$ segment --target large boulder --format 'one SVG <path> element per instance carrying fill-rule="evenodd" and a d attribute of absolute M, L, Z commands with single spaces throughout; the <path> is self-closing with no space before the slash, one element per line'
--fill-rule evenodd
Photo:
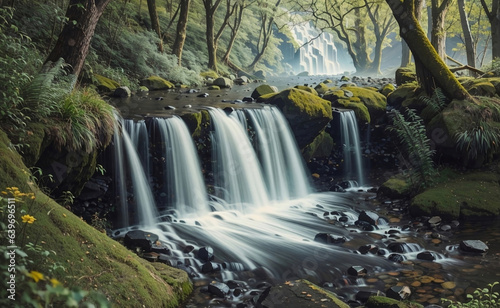
<path fill-rule="evenodd" d="M 261 99 L 266 103 L 275 105 L 281 110 L 288 121 L 296 138 L 298 145 L 301 149 L 313 141 L 329 122 L 332 118 L 332 111 L 330 102 L 306 91 L 292 88 L 280 92 L 276 94 L 270 94 L 262 96 Z"/>
<path fill-rule="evenodd" d="M 96 84 L 98 91 L 103 92 L 111 92 L 120 87 L 119 83 L 111 79 L 104 76 L 98 74 L 94 74 L 93 76 L 96 81 Z"/>
<path fill-rule="evenodd" d="M 251 97 L 255 99 L 255 100 L 259 100 L 261 96 L 268 94 L 278 93 L 279 92 L 277 88 L 278 87 L 268 85 L 266 84 L 262 84 L 255 88 L 251 95 Z"/>
<path fill-rule="evenodd" d="M 322 131 L 314 140 L 303 149 L 302 153 L 305 160 L 308 161 L 312 158 L 325 158 L 329 157 L 332 151 L 334 145 L 334 141 L 332 137 L 326 131 Z"/>
<path fill-rule="evenodd" d="M 213 83 L 215 85 L 220 87 L 221 88 L 229 88 L 233 86 L 233 82 L 231 79 L 224 77 L 220 77 L 216 79 L 215 79 Z"/>
<path fill-rule="evenodd" d="M 140 83 L 141 86 L 145 86 L 146 87 L 150 90 L 163 90 L 176 88 L 174 84 L 158 76 L 151 76 L 142 80 Z"/>
<path fill-rule="evenodd" d="M 367 107 L 369 114 L 370 112 L 371 123 L 377 124 L 383 122 L 385 118 L 386 107 L 387 105 L 387 100 L 385 96 L 377 91 L 370 88 L 356 87 L 349 86 L 347 87 L 343 87 L 344 92 L 348 91 L 352 92 L 353 96 L 359 98 L 363 104 Z"/>
<path fill-rule="evenodd" d="M 492 172 L 477 172 L 462 176 L 431 188 L 416 196 L 412 201 L 410 207 L 410 213 L 415 216 L 439 216 L 449 220 L 461 218 L 488 216 L 492 217 L 500 215 L 500 183 L 500 174 Z"/>
<path fill-rule="evenodd" d="M 399 86 L 409 82 L 412 82 L 417 80 L 415 69 L 412 67 L 401 67 L 396 70 L 395 74 L 396 84 Z"/>

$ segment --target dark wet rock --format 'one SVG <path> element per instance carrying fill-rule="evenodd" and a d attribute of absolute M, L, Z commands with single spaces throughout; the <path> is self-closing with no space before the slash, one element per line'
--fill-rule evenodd
<path fill-rule="evenodd" d="M 407 286 L 393 286 L 386 291 L 386 296 L 393 299 L 400 300 L 404 300 L 408 298 L 411 294 L 411 289 Z"/>
<path fill-rule="evenodd" d="M 345 192 L 345 189 L 339 185 L 337 184 L 334 185 L 329 188 L 329 191 L 340 192 Z"/>
<path fill-rule="evenodd" d="M 190 245 L 186 245 L 183 249 L 183 253 L 187 253 L 185 254 L 192 252 L 194 250 L 194 246 Z"/>
<path fill-rule="evenodd" d="M 221 264 L 222 268 L 225 269 L 235 272 L 244 271 L 245 269 L 244 265 L 242 263 L 234 262 L 225 262 Z"/>
<path fill-rule="evenodd" d="M 162 97 L 156 97 L 155 100 L 160 100 L 160 101 L 165 99 Z"/>
<path fill-rule="evenodd" d="M 432 261 L 436 260 L 436 258 L 434 254 L 432 252 L 428 251 L 423 251 L 425 252 L 419 252 L 421 253 L 417 254 L 417 259 L 421 260 Z"/>
<path fill-rule="evenodd" d="M 388 260 L 389 260 L 396 263 L 400 263 L 406 260 L 406 257 L 403 255 L 395 253 L 388 255 Z"/>
<path fill-rule="evenodd" d="M 149 252 L 141 255 L 142 258 L 150 262 L 154 262 L 158 261 L 159 255 L 158 253 L 153 252 Z"/>
<path fill-rule="evenodd" d="M 378 223 L 379 215 L 374 212 L 370 211 L 361 211 L 361 212 L 358 218 L 360 221 L 364 221 L 369 223 L 372 225 L 377 225 Z"/>
<path fill-rule="evenodd" d="M 186 272 L 191 278 L 199 276 L 195 269 L 191 266 L 188 266 L 182 263 L 183 262 L 178 262 L 178 263 L 175 267 Z"/>
<path fill-rule="evenodd" d="M 348 240 L 343 236 L 338 236 L 326 233 L 319 233 L 315 236 L 314 241 L 327 244 L 339 244 L 344 243 Z"/>
<path fill-rule="evenodd" d="M 133 230 L 126 233 L 124 240 L 124 244 L 127 248 L 132 249 L 139 248 L 147 252 L 151 251 L 151 248 L 154 242 L 155 244 L 159 239 L 158 235 L 140 230 Z"/>
<path fill-rule="evenodd" d="M 358 250 L 361 254 L 365 254 L 369 253 L 373 254 L 377 254 L 377 253 L 379 250 L 380 249 L 376 246 L 372 244 L 366 244 L 368 245 L 364 245 L 358 248 Z"/>
<path fill-rule="evenodd" d="M 124 98 L 125 97 L 130 97 L 131 95 L 131 90 L 126 86 L 123 86 L 116 88 L 114 92 L 113 91 L 113 96 L 118 97 Z"/>
<path fill-rule="evenodd" d="M 355 181 L 343 181 L 339 183 L 338 184 L 338 185 L 345 189 L 351 188 L 356 186 L 359 184 Z"/>
<path fill-rule="evenodd" d="M 348 274 L 352 276 L 358 277 L 365 276 L 367 273 L 367 269 L 361 266 L 351 266 L 347 271 Z"/>
<path fill-rule="evenodd" d="M 460 243 L 459 248 L 461 251 L 469 253 L 479 253 L 479 254 L 487 252 L 489 248 L 485 243 L 480 240 L 465 240 Z"/>
<path fill-rule="evenodd" d="M 373 296 L 384 296 L 386 295 L 382 292 L 378 290 L 362 290 L 357 293 L 356 292 L 355 299 L 360 302 L 363 303 L 367 302 L 370 297 Z"/>
<path fill-rule="evenodd" d="M 374 231 L 375 229 L 374 225 L 371 224 L 365 221 L 359 220 L 358 219 L 355 223 L 355 225 L 359 227 L 364 231 Z"/>
<path fill-rule="evenodd" d="M 198 89 L 190 89 L 185 92 L 186 93 L 191 94 L 200 92 L 200 90 Z"/>
<path fill-rule="evenodd" d="M 174 110 L 177 108 L 173 106 L 164 106 L 163 109 L 166 110 Z"/>
<path fill-rule="evenodd" d="M 227 114 L 228 114 L 232 113 L 235 109 L 232 107 L 226 107 L 222 110 Z"/>
<path fill-rule="evenodd" d="M 395 243 L 391 243 L 388 245 L 388 249 L 392 252 L 401 253 L 407 252 L 406 251 L 407 244 L 406 243 L 394 242 Z"/>
<path fill-rule="evenodd" d="M 208 287 L 208 292 L 218 297 L 223 298 L 228 294 L 230 290 L 228 286 L 224 283 L 218 282 L 211 282 Z"/>
<path fill-rule="evenodd" d="M 212 261 L 214 258 L 214 251 L 212 247 L 208 246 L 204 247 L 202 247 L 198 250 L 198 254 L 197 255 L 200 260 L 207 261 Z"/>
<path fill-rule="evenodd" d="M 271 290 L 271 289 L 270 285 L 263 290 L 263 291 L 252 298 L 251 302 L 259 308 L 262 303 L 268 296 Z"/>
<path fill-rule="evenodd" d="M 250 97 L 245 97 L 241 100 L 244 102 L 254 102 L 255 100 L 254 98 Z"/>
<path fill-rule="evenodd" d="M 205 98 L 209 96 L 209 94 L 207 93 L 203 93 L 196 96 L 198 97 Z"/>
<path fill-rule="evenodd" d="M 157 242 L 152 243 L 151 247 L 151 251 L 157 253 L 162 254 L 166 254 L 166 255 L 170 254 L 170 248 L 166 245 L 163 243 L 159 241 L 155 241 Z"/>
<path fill-rule="evenodd" d="M 219 271 L 221 271 L 222 267 L 222 265 L 218 263 L 212 262 L 208 262 L 204 264 L 203 265 L 201 271 L 203 273 L 209 273 Z"/>

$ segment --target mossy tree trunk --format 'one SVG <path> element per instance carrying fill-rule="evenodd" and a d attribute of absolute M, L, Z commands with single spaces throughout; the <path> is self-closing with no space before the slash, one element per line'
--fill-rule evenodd
<path fill-rule="evenodd" d="M 445 20 L 447 12 L 453 0 L 436 0 L 431 0 L 432 10 L 432 21 L 431 42 L 441 59 L 446 60 L 446 39 Z"/>
<path fill-rule="evenodd" d="M 402 43 L 402 52 L 401 67 L 405 67 L 411 64 L 411 59 L 412 57 L 411 52 L 408 46 L 404 40 L 400 43 Z M 415 0 L 414 4 L 415 16 L 416 18 L 420 23 L 422 15 L 422 11 L 424 4 L 424 0 Z"/>
<path fill-rule="evenodd" d="M 177 23 L 176 34 L 175 40 L 172 49 L 172 53 L 176 55 L 178 59 L 178 65 L 181 66 L 182 56 L 183 47 L 185 42 L 188 19 L 189 14 L 190 0 L 179 0 L 180 11 L 179 18 Z"/>
<path fill-rule="evenodd" d="M 66 13 L 67 22 L 61 32 L 55 45 L 45 62 L 51 61 L 55 62 L 61 58 L 63 58 L 67 64 L 71 65 L 71 73 L 78 76 L 82 70 L 96 26 L 104 10 L 111 0 L 70 0 Z"/>
<path fill-rule="evenodd" d="M 485 0 L 481 0 L 481 3 L 485 12 L 489 19 L 491 28 L 492 48 L 492 59 L 500 59 L 500 0 L 491 0 L 491 9 L 489 9 L 488 5 Z"/>
<path fill-rule="evenodd" d="M 152 28 L 157 34 L 159 38 L 159 42 L 158 47 L 159 51 L 163 53 L 163 44 L 162 37 L 160 29 L 159 19 L 156 7 L 156 1 L 154 0 L 147 0 L 148 8 L 149 13 L 152 26 Z"/>
<path fill-rule="evenodd" d="M 441 88 L 450 99 L 464 99 L 469 97 L 468 93 L 439 56 L 429 41 L 415 16 L 414 4 L 414 0 L 386 0 L 394 15 L 400 27 L 400 36 L 405 40 L 413 54 L 416 62 L 417 74 L 420 83 L 429 95 L 437 87 Z"/>

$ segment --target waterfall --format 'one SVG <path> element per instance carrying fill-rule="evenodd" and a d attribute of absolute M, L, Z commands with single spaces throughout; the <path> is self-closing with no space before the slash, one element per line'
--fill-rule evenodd
<path fill-rule="evenodd" d="M 163 169 L 164 183 L 167 187 L 167 196 L 169 205 L 177 210 L 180 217 L 191 214 L 203 215 L 210 210 L 208 205 L 207 194 L 201 172 L 200 163 L 190 134 L 183 120 L 176 116 L 167 119 L 155 118 L 154 120 L 159 129 L 163 146 L 163 156 L 166 160 L 163 164 Z"/>
<path fill-rule="evenodd" d="M 256 109 L 238 110 L 237 113 L 243 115 L 247 114 L 255 131 L 255 137 L 257 141 L 255 146 L 261 163 L 266 184 L 271 199 L 281 201 L 304 197 L 309 194 L 310 191 L 305 169 L 302 159 L 293 136 L 286 120 L 280 111 L 275 107 L 266 106 L 261 109 Z"/>
<path fill-rule="evenodd" d="M 120 222 L 126 226 L 130 224 L 128 215 L 131 204 L 135 207 L 138 217 L 139 224 L 146 226 L 151 226 L 156 222 L 158 214 L 157 215 L 156 207 L 151 189 L 135 146 L 130 137 L 126 127 L 135 132 L 137 128 L 130 128 L 138 124 L 130 120 L 118 120 L 122 123 L 122 128 L 115 127 L 115 134 L 114 138 L 115 144 L 115 178 L 117 191 L 120 199 Z M 128 200 L 127 187 L 127 180 L 132 181 L 133 201 Z"/>
<path fill-rule="evenodd" d="M 151 171 L 149 163 L 150 163 L 149 156 L 149 136 L 147 128 L 144 120 L 139 121 L 135 122 L 132 120 L 124 120 L 124 125 L 136 150 L 143 167 L 146 176 L 149 180 L 150 173 Z"/>
<path fill-rule="evenodd" d="M 360 186 L 364 184 L 363 167 L 360 143 L 359 133 L 355 113 L 351 110 L 347 110 L 340 112 L 340 123 L 341 141 L 343 146 L 344 168 L 344 175 L 350 179 L 355 178 Z"/>
<path fill-rule="evenodd" d="M 212 140 L 212 151 L 213 167 L 215 178 L 215 186 L 218 191 L 217 195 L 230 204 L 236 204 L 240 206 L 244 204 L 250 204 L 256 206 L 261 206 L 269 204 L 269 200 L 267 191 L 264 185 L 264 180 L 259 162 L 255 152 L 241 123 L 236 118 L 228 116 L 220 109 L 210 107 L 209 112 L 211 118 L 213 127 Z"/>

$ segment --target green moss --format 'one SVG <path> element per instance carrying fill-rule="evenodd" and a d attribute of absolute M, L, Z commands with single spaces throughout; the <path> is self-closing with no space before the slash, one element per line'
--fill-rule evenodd
<path fill-rule="evenodd" d="M 329 299 L 334 303 L 335 307 L 342 308 L 349 308 L 349 305 L 348 305 L 339 299 L 332 293 L 308 281 L 303 279 L 304 280 L 300 280 L 300 282 L 304 283 L 311 289 L 322 294 Z"/>
<path fill-rule="evenodd" d="M 404 102 L 409 99 L 414 99 L 422 93 L 422 90 L 415 81 L 411 83 L 407 83 L 400 86 L 387 97 L 387 103 L 388 105 L 397 109 L 400 109 Z"/>
<path fill-rule="evenodd" d="M 322 83 L 326 84 L 330 84 L 334 82 L 333 81 L 329 79 L 325 79 Z"/>
<path fill-rule="evenodd" d="M 319 83 L 314 89 L 316 90 L 318 94 L 324 94 L 329 90 L 328 86 L 324 83 Z"/>
<path fill-rule="evenodd" d="M 424 307 L 420 304 L 416 303 L 407 301 L 402 302 L 391 298 L 380 296 L 370 296 L 366 304 L 366 308 L 389 308 L 387 307 L 396 308 L 422 308 Z"/>
<path fill-rule="evenodd" d="M 462 84 L 467 91 L 472 95 L 477 96 L 487 96 L 491 97 L 495 95 L 496 93 L 496 89 L 494 85 L 490 82 L 490 79 L 486 78 L 480 78 L 476 79 L 469 79 L 463 82 Z"/>
<path fill-rule="evenodd" d="M 188 113 L 181 115 L 181 117 L 186 124 L 190 132 L 193 137 L 198 136 L 199 136 L 201 131 L 202 113 L 200 112 L 196 112 L 192 113 Z"/>
<path fill-rule="evenodd" d="M 91 227 L 70 212 L 42 193 L 30 180 L 27 169 L 18 154 L 7 147 L 9 141 L 4 132 L 0 130 L 0 190 L 13 186 L 18 187 L 21 192 L 32 192 L 37 196 L 35 200 L 25 203 L 17 202 L 17 213 L 21 214 L 23 210 L 36 218 L 35 222 L 26 228 L 25 242 L 36 242 L 42 245 L 42 249 L 56 252 L 49 255 L 48 263 L 36 262 L 30 265 L 28 270 L 35 270 L 46 274 L 50 265 L 57 264 L 63 265 L 64 269 L 57 270 L 51 275 L 64 285 L 69 287 L 78 286 L 84 289 L 97 291 L 104 294 L 115 307 L 176 307 L 191 289 L 188 276 L 185 272 L 159 264 L 152 264 L 138 257 L 121 245 L 104 234 Z"/>
<path fill-rule="evenodd" d="M 210 90 L 220 90 L 220 86 L 214 85 L 209 86 L 207 89 Z"/>
<path fill-rule="evenodd" d="M 312 158 L 320 158 L 329 157 L 333 148 L 334 142 L 333 138 L 329 134 L 324 131 L 322 131 L 315 139 L 302 150 L 303 158 L 304 156 L 305 161 L 309 161 Z"/>
<path fill-rule="evenodd" d="M 259 85 L 259 86 L 255 88 L 251 95 L 251 97 L 257 100 L 265 100 L 269 95 L 276 94 L 277 92 L 276 88 L 266 84 L 262 84 L 264 85 Z"/>
<path fill-rule="evenodd" d="M 120 87 L 119 83 L 109 78 L 102 76 L 103 75 L 94 74 L 93 76 L 97 81 L 97 85 L 96 85 L 99 91 L 108 92 L 114 91 L 116 88 Z"/>
<path fill-rule="evenodd" d="M 410 208 L 410 212 L 414 215 L 438 215 L 448 219 L 454 219 L 481 216 L 496 216 L 500 215 L 500 203 L 497 202 L 500 200 L 500 175 L 490 172 L 475 172 L 461 177 L 454 180 L 442 183 L 433 188 L 429 189 L 418 195 L 413 199 Z"/>
<path fill-rule="evenodd" d="M 391 83 L 385 85 L 380 89 L 380 93 L 386 97 L 387 97 L 396 89 L 394 85 Z"/>
<path fill-rule="evenodd" d="M 152 90 L 174 89 L 175 85 L 169 81 L 166 80 L 158 76 L 151 76 L 141 81 L 141 86 L 145 86 L 150 90 Z"/>
<path fill-rule="evenodd" d="M 294 88 L 308 92 L 314 94 L 314 95 L 318 95 L 318 92 L 313 88 L 308 86 L 298 85 L 294 87 Z"/>
<path fill-rule="evenodd" d="M 398 198 L 407 197 L 411 193 L 410 189 L 410 185 L 408 183 L 406 179 L 403 175 L 398 175 L 391 178 L 382 184 L 379 188 L 378 192 L 383 195 L 392 198 Z"/>
<path fill-rule="evenodd" d="M 350 98 L 342 98 L 332 103 L 333 108 L 334 107 L 350 109 L 354 111 L 359 124 L 371 123 L 371 118 L 368 109 L 361 101 L 358 97 L 352 97 Z"/>
<path fill-rule="evenodd" d="M 414 66 L 411 66 L 407 67 L 401 67 L 397 69 L 395 75 L 396 83 L 399 87 L 400 86 L 407 83 L 416 81 L 417 79 Z"/>
<path fill-rule="evenodd" d="M 357 87 L 345 87 L 342 89 L 346 90 L 351 91 L 355 97 L 358 97 L 368 109 L 368 111 L 370 114 L 371 121 L 374 123 L 378 123 L 384 118 L 387 104 L 387 100 L 385 96 L 373 90 L 367 88 Z"/>
<path fill-rule="evenodd" d="M 211 70 L 208 71 L 199 73 L 201 74 L 200 75 L 200 76 L 206 79 L 209 78 L 211 78 L 215 80 L 215 79 L 219 78 L 219 76 L 215 71 Z"/>

